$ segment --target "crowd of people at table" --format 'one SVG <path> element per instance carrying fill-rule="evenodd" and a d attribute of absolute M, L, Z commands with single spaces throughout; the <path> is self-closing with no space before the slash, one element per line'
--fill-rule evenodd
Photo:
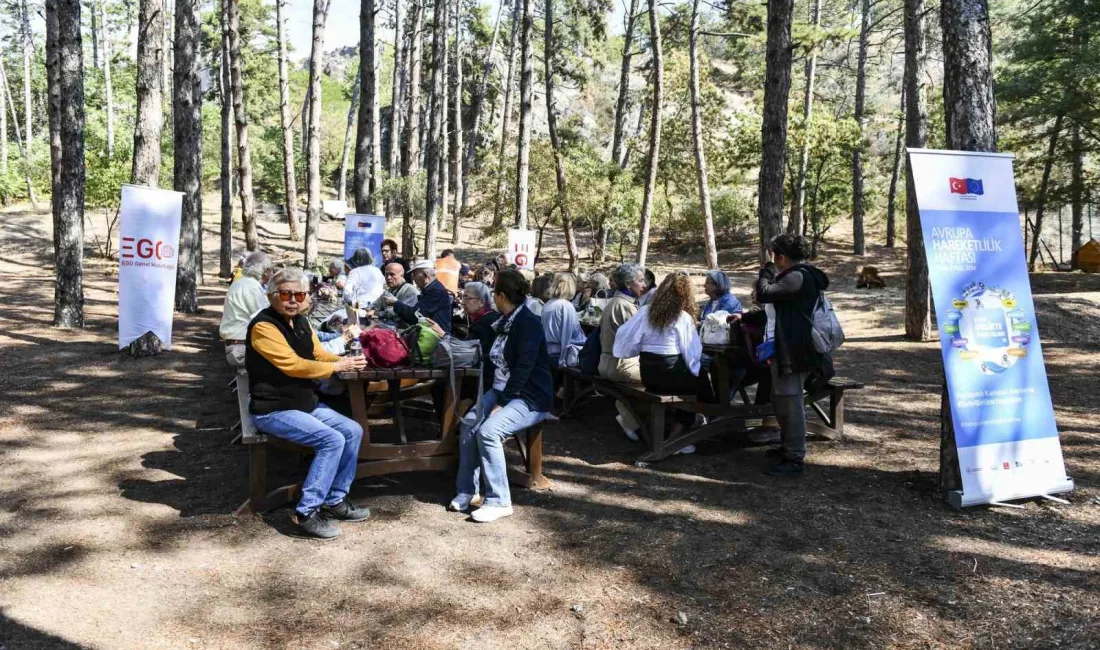
<path fill-rule="evenodd" d="M 634 264 L 620 264 L 608 274 L 536 273 L 515 268 L 503 254 L 475 267 L 464 266 L 449 249 L 436 260 L 405 261 L 393 240 L 384 240 L 379 261 L 364 247 L 344 260 L 333 260 L 322 275 L 293 268 L 276 269 L 270 256 L 256 251 L 242 259 L 225 299 L 220 331 L 229 364 L 247 369 L 251 392 L 250 415 L 258 431 L 312 448 L 315 452 L 293 519 L 304 535 L 329 539 L 340 533 L 333 521 L 364 521 L 370 512 L 347 499 L 364 429 L 347 415 L 327 405 L 341 390 L 338 374 L 366 367 L 363 355 L 344 355 L 365 327 L 402 329 L 418 324 L 439 335 L 478 341 L 482 354 L 480 400 L 460 416 L 458 479 L 450 510 L 470 513 L 473 521 L 485 523 L 513 514 L 502 443 L 508 438 L 548 418 L 555 402 L 554 370 L 575 366 L 606 379 L 638 385 L 657 395 L 692 395 L 704 402 L 731 401 L 733 395 L 719 395 L 711 358 L 704 351 L 699 327 L 707 317 L 724 319 L 744 343 L 744 354 L 726 358 L 738 386 L 757 384 L 756 403 L 773 403 L 780 431 L 772 475 L 793 476 L 803 473 L 807 431 L 802 393 L 808 384 L 831 375 L 831 364 L 812 345 L 810 316 L 829 279 L 806 260 L 809 248 L 801 237 L 782 234 L 770 243 L 768 260 L 744 295 L 752 297 L 752 308 L 743 309 L 726 272 L 708 270 L 703 287 L 708 300 L 698 303 L 690 275 L 677 270 L 658 283 L 653 272 Z M 618 424 L 629 439 L 638 441 L 641 427 L 626 404 L 616 403 Z M 678 411 L 669 424 L 670 439 L 706 420 L 688 411 Z M 689 444 L 678 453 L 693 453 Z"/>

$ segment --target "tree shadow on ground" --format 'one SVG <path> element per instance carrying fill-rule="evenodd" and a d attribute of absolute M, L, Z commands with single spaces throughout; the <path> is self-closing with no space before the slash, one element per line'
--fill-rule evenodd
<path fill-rule="evenodd" d="M 0 609 L 0 650 L 82 650 L 90 646 L 80 645 L 20 623 L 6 615 Z"/>

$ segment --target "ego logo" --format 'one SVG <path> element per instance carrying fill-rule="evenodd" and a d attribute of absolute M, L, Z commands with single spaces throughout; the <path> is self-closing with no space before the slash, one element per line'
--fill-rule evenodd
<path fill-rule="evenodd" d="M 131 237 L 123 237 L 121 247 L 121 258 L 126 259 L 132 259 L 136 257 L 142 259 L 156 259 L 160 260 L 173 258 L 175 254 L 174 248 L 160 240 L 154 241 L 146 238 L 138 239 Z"/>

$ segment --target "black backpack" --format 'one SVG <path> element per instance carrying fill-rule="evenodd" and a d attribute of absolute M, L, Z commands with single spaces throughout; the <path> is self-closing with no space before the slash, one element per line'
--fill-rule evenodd
<path fill-rule="evenodd" d="M 579 369 L 582 374 L 591 376 L 595 376 L 599 374 L 599 365 L 602 348 L 600 338 L 600 333 L 601 329 L 598 325 L 587 337 L 585 342 L 579 354 Z"/>

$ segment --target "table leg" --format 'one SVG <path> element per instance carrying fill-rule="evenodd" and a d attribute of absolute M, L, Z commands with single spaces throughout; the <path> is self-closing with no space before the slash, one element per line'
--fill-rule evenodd
<path fill-rule="evenodd" d="M 444 400 L 442 415 L 441 434 L 441 441 L 449 444 L 443 444 L 442 447 L 447 448 L 452 446 L 457 448 L 456 435 L 456 431 L 461 415 L 457 413 L 458 405 L 458 399 L 449 381 L 445 381 Z M 477 381 L 481 381 L 480 376 Z"/>
<path fill-rule="evenodd" d="M 351 403 L 353 419 L 363 428 L 363 436 L 360 448 L 362 449 L 370 445 L 370 438 L 369 419 L 367 414 L 366 393 L 367 383 L 357 380 L 346 380 L 345 384 Z"/>
<path fill-rule="evenodd" d="M 648 418 L 648 431 L 651 454 L 655 456 L 661 456 L 664 447 L 665 425 L 665 418 L 666 410 L 664 404 L 655 404 L 650 407 Z"/>
<path fill-rule="evenodd" d="M 249 469 L 250 505 L 254 514 L 263 514 L 266 504 L 266 443 L 254 443 L 249 446 Z"/>
<path fill-rule="evenodd" d="M 711 365 L 711 369 L 715 374 L 718 394 L 715 396 L 720 404 L 730 404 L 730 379 L 728 361 L 724 353 L 716 353 L 712 358 Z"/>
<path fill-rule="evenodd" d="M 398 431 L 401 444 L 407 444 L 408 442 L 405 428 L 404 417 L 401 406 L 401 396 L 400 394 L 401 380 L 395 379 L 388 382 L 390 397 L 394 410 L 395 423 Z"/>
<path fill-rule="evenodd" d="M 844 390 L 840 388 L 834 390 L 830 396 L 830 416 L 832 428 L 836 430 L 838 438 L 843 435 L 845 422 L 844 409 Z"/>

